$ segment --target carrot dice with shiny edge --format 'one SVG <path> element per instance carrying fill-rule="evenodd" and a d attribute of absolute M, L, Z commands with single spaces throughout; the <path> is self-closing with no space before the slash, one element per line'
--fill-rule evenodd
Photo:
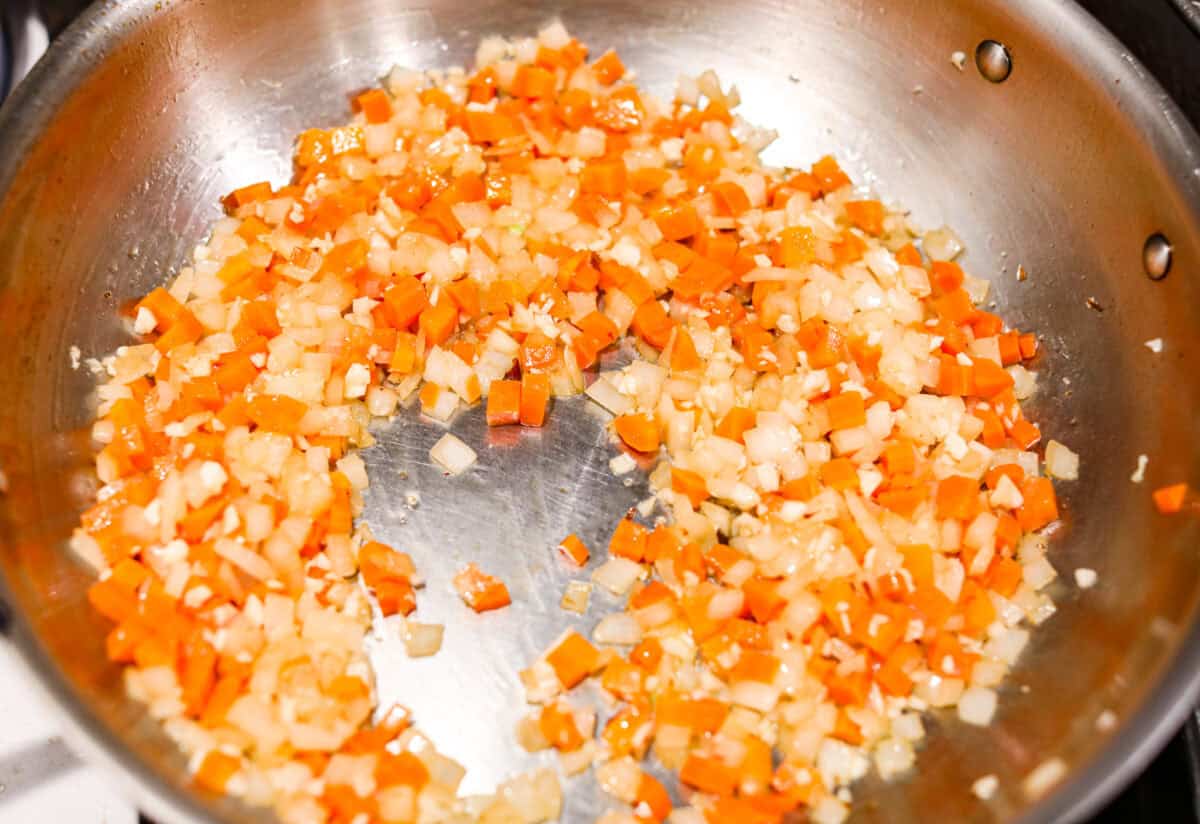
<path fill-rule="evenodd" d="M 557 646 L 546 655 L 546 661 L 554 671 L 564 689 L 570 689 L 581 682 L 597 669 L 600 659 L 600 652 L 578 633 L 570 631 Z"/>

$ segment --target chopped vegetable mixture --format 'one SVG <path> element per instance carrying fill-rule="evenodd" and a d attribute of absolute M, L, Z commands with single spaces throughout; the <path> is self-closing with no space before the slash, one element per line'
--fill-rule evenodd
<path fill-rule="evenodd" d="M 1052 477 L 1077 478 L 1078 456 L 1055 441 L 1039 456 L 1042 433 L 1020 406 L 1034 391 L 1038 339 L 981 308 L 988 287 L 953 261 L 963 247 L 948 229 L 922 235 L 902 213 L 859 189 L 831 156 L 803 170 L 765 167 L 758 155 L 774 136 L 737 117 L 738 94 L 709 72 L 682 80 L 672 101 L 638 89 L 617 53 L 595 55 L 555 23 L 530 40 L 484 39 L 472 73 L 393 71 L 383 86 L 356 96 L 352 122 L 299 135 L 291 185 L 250 184 L 225 199 L 227 213 L 176 279 L 138 301 L 131 321 L 144 340 L 109 357 L 94 432 L 101 492 L 74 535 L 73 548 L 100 573 L 89 600 L 111 624 L 107 655 L 123 666 L 127 687 L 189 755 L 198 785 L 275 808 L 283 822 L 545 821 L 561 813 L 560 781 L 552 768 L 514 778 L 485 799 L 455 796 L 464 769 L 435 751 L 400 707 L 379 713 L 363 642 L 373 614 L 408 616 L 420 603 L 421 574 L 408 554 L 375 541 L 359 516 L 368 475 L 357 450 L 372 446 L 368 425 L 412 398 L 424 415 L 447 422 L 464 406 L 483 402 L 488 425 L 542 427 L 559 398 L 583 393 L 612 413 L 613 438 L 633 454 L 663 457 L 649 477 L 664 519 L 641 521 L 615 514 L 609 546 L 588 548 L 574 533 L 550 548 L 586 576 L 563 595 L 564 610 L 586 611 L 591 583 L 628 598 L 626 610 L 603 617 L 590 640 L 570 631 L 521 674 L 533 710 L 513 739 L 529 750 L 554 748 L 567 776 L 590 768 L 616 802 L 604 821 L 775 822 L 802 806 L 820 823 L 847 816 L 852 783 L 873 767 L 887 779 L 912 766 L 926 708 L 954 706 L 963 722 L 987 725 L 996 709 L 998 685 L 1052 605 L 1042 590 L 1055 576 L 1041 531 L 1060 517 Z M 453 581 L 467 609 L 500 610 L 511 602 L 506 584 L 470 564 Z M 449 433 L 431 454 L 450 474 L 467 471 L 479 456 Z M 411 655 L 436 654 L 443 628 L 404 621 Z M 631 340 L 640 356 L 624 368 L 597 374 L 602 353 Z M 591 679 L 613 700 L 603 716 L 570 692 Z M 675 796 L 645 767 L 650 756 L 679 777 Z M 1154 493 L 1163 512 L 1182 508 L 1183 486 Z M 975 793 L 996 791 L 986 776 Z"/>

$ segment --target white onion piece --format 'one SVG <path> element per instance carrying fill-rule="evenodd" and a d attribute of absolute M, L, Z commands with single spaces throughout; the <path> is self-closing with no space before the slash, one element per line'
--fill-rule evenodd
<path fill-rule="evenodd" d="M 984 650 L 985 654 L 996 658 L 1010 664 L 1014 664 L 1029 641 L 1030 635 L 1028 630 L 1017 627 L 1012 627 L 987 642 Z"/>
<path fill-rule="evenodd" d="M 634 583 L 645 576 L 646 572 L 642 566 L 626 558 L 614 557 L 605 562 L 592 573 L 592 581 L 615 595 L 622 595 L 628 592 Z"/>
<path fill-rule="evenodd" d="M 1057 573 L 1053 567 L 1043 556 L 1023 565 L 1023 572 L 1024 582 L 1034 590 L 1040 590 L 1057 577 Z"/>
<path fill-rule="evenodd" d="M 957 709 L 959 718 L 965 722 L 980 726 L 985 726 L 990 723 L 995 713 L 997 702 L 997 693 L 988 687 L 972 686 L 966 689 L 960 697 Z"/>
<path fill-rule="evenodd" d="M 434 654 L 441 648 L 444 631 L 444 626 L 440 624 L 424 624 L 410 621 L 405 624 L 403 639 L 407 654 L 413 658 L 429 656 Z"/>
<path fill-rule="evenodd" d="M 593 631 L 592 636 L 594 641 L 601 644 L 634 645 L 642 640 L 642 627 L 633 615 L 623 612 L 610 614 L 601 619 Z"/>
<path fill-rule="evenodd" d="M 615 387 L 606 376 L 601 376 L 586 389 L 587 396 L 611 413 L 618 416 L 632 411 L 633 406 L 632 401 Z"/>
<path fill-rule="evenodd" d="M 1045 449 L 1045 461 L 1046 471 L 1049 476 L 1064 480 L 1077 480 L 1079 473 L 1079 456 L 1063 444 L 1055 440 L 1050 440 Z"/>
<path fill-rule="evenodd" d="M 874 753 L 874 762 L 881 777 L 885 780 L 890 780 L 909 769 L 915 761 L 915 755 L 911 745 L 908 741 L 896 738 L 888 738 L 878 744 Z"/>
<path fill-rule="evenodd" d="M 774 709 L 780 697 L 780 689 L 776 686 L 754 681 L 740 681 L 732 686 L 730 692 L 732 703 L 763 713 L 767 713 Z"/>
<path fill-rule="evenodd" d="M 924 235 L 922 244 L 925 252 L 932 260 L 939 261 L 953 260 L 962 252 L 964 247 L 962 241 L 953 230 L 943 226 L 939 229 L 931 230 Z"/>
<path fill-rule="evenodd" d="M 641 771 L 637 763 L 631 758 L 627 756 L 604 763 L 596 772 L 597 782 L 604 791 L 615 798 L 626 803 L 632 803 L 636 798 L 641 778 Z"/>
<path fill-rule="evenodd" d="M 564 610 L 581 614 L 586 612 L 592 587 L 590 583 L 582 581 L 571 581 L 567 585 L 559 606 Z"/>
<path fill-rule="evenodd" d="M 235 541 L 223 538 L 216 541 L 213 545 L 215 553 L 229 561 L 234 565 L 256 579 L 264 581 L 272 579 L 275 574 L 274 568 L 265 558 Z"/>
<path fill-rule="evenodd" d="M 707 609 L 707 615 L 710 620 L 717 621 L 723 621 L 733 618 L 741 612 L 744 601 L 744 595 L 742 591 L 737 589 L 722 589 L 710 599 Z"/>
<path fill-rule="evenodd" d="M 430 456 L 432 460 L 452 475 L 458 474 L 465 470 L 475 463 L 477 459 L 477 455 L 474 450 L 454 435 L 447 433 L 430 449 Z"/>

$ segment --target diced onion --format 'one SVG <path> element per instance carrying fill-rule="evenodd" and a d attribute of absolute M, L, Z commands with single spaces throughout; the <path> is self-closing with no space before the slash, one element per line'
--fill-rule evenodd
<path fill-rule="evenodd" d="M 642 639 L 642 628 L 634 616 L 625 612 L 617 612 L 604 616 L 593 631 L 592 636 L 597 643 L 633 646 Z"/>
<path fill-rule="evenodd" d="M 403 632 L 403 638 L 407 654 L 413 658 L 429 656 L 434 654 L 441 648 L 444 631 L 444 626 L 440 624 L 426 624 L 408 621 Z"/>
<path fill-rule="evenodd" d="M 631 400 L 626 396 L 618 391 L 614 385 L 605 376 L 601 376 L 586 389 L 587 396 L 614 415 L 622 415 L 631 411 L 633 407 Z"/>
<path fill-rule="evenodd" d="M 939 261 L 953 260 L 962 252 L 964 247 L 958 235 L 946 226 L 928 232 L 924 235 L 922 244 L 926 253 L 932 260 Z"/>
<path fill-rule="evenodd" d="M 622 595 L 628 592 L 635 582 L 644 577 L 645 571 L 639 564 L 626 558 L 614 557 L 609 559 L 592 573 L 592 581 L 615 595 Z"/>
<path fill-rule="evenodd" d="M 995 713 L 997 702 L 997 695 L 993 689 L 979 686 L 969 686 L 961 695 L 957 709 L 959 718 L 965 722 L 980 726 L 985 726 L 990 723 Z"/>
<path fill-rule="evenodd" d="M 911 745 L 906 740 L 897 738 L 888 738 L 878 744 L 874 754 L 874 761 L 880 776 L 886 780 L 893 778 L 909 769 L 915 761 L 915 754 Z"/>
<path fill-rule="evenodd" d="M 1045 453 L 1046 473 L 1052 477 L 1064 480 L 1076 480 L 1079 475 L 1079 456 L 1063 444 L 1055 440 L 1051 440 L 1046 446 Z"/>
<path fill-rule="evenodd" d="M 432 460 L 452 475 L 459 474 L 474 464 L 478 458 L 476 452 L 453 434 L 447 433 L 437 441 L 430 451 L 430 456 Z"/>

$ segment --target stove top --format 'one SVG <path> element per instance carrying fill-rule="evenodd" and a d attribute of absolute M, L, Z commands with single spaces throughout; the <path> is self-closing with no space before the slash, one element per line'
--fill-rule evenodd
<path fill-rule="evenodd" d="M 0 644 L 0 716 L 7 720 L 0 728 L 0 821 L 29 822 L 70 821 L 76 824 L 152 824 L 114 793 L 102 774 L 85 766 L 62 742 L 54 725 L 55 711 L 29 712 L 36 699 L 11 657 L 13 653 Z M 1200 123 L 1200 0 L 1079 0 L 1080 4 L 1108 27 L 1157 78 L 1199 129 Z M 1184 727 L 1140 777 L 1089 824 L 1200 824 L 1200 714 L 1193 713 Z M 51 39 L 88 5 L 87 0 L 0 0 L 0 102 L 35 62 Z"/>

